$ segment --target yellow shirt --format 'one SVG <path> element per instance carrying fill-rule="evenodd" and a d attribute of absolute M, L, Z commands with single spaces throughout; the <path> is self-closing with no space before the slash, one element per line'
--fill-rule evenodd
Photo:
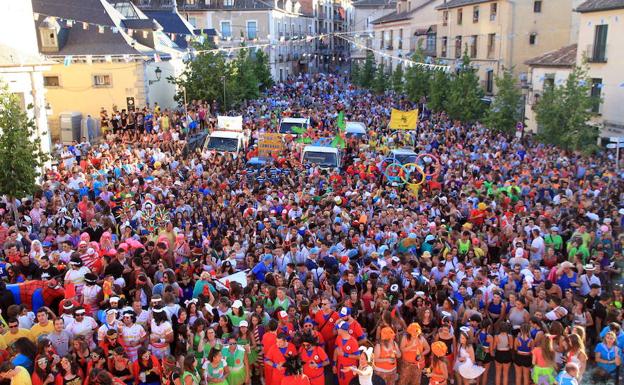
<path fill-rule="evenodd" d="M 42 326 L 39 324 L 34 324 L 30 331 L 34 339 L 36 340 L 42 335 L 51 333 L 54 329 L 54 326 L 52 321 L 48 321 L 47 325 L 46 326 Z"/>
<path fill-rule="evenodd" d="M 13 344 L 16 340 L 22 337 L 26 337 L 32 341 L 32 342 L 36 342 L 30 330 L 26 329 L 19 328 L 17 333 L 12 333 L 8 332 L 3 335 L 5 343 L 9 346 Z"/>
<path fill-rule="evenodd" d="M 24 368 L 20 366 L 16 366 L 15 370 L 17 371 L 17 374 L 12 377 L 11 380 L 11 385 L 32 385 L 31 377 L 27 369 Z"/>

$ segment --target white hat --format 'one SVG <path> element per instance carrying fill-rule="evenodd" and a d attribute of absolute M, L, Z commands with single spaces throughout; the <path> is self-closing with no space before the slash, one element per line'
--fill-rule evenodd
<path fill-rule="evenodd" d="M 249 325 L 247 321 L 246 320 L 242 320 L 239 324 L 239 327 L 248 327 Z"/>
<path fill-rule="evenodd" d="M 618 210 L 618 212 L 620 215 L 624 215 L 624 208 L 622 208 Z"/>
<path fill-rule="evenodd" d="M 583 269 L 586 271 L 595 271 L 596 269 L 596 267 L 591 263 L 589 263 L 585 265 L 584 264 Z"/>
<path fill-rule="evenodd" d="M 241 308 L 243 305 L 241 301 L 239 300 L 235 300 L 231 306 L 233 308 Z"/>

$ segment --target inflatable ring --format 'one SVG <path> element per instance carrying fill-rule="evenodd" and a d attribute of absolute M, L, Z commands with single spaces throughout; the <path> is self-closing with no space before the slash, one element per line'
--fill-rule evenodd
<path fill-rule="evenodd" d="M 392 183 L 396 183 L 405 184 L 409 178 L 409 171 L 404 166 L 397 162 L 389 164 L 384 171 L 384 175 L 388 181 Z M 395 173 L 397 175 L 391 175 Z M 403 173 L 403 175 L 400 174 Z"/>
<path fill-rule="evenodd" d="M 417 156 L 415 163 L 418 163 L 420 160 L 423 164 L 427 164 L 428 163 L 424 161 L 425 156 L 431 158 L 435 160 L 436 166 L 436 170 L 432 173 L 425 173 L 425 178 L 430 178 L 439 174 L 441 170 L 441 164 L 438 157 L 430 153 L 424 153 Z M 424 171 L 424 166 L 423 169 Z"/>
<path fill-rule="evenodd" d="M 421 167 L 416 163 L 408 163 L 402 166 L 408 171 L 407 179 L 403 182 L 407 185 L 410 186 L 417 186 L 421 185 L 425 181 L 427 177 L 422 167 Z M 409 181 L 409 177 L 415 171 L 419 171 L 417 172 L 421 175 L 421 179 L 417 183 L 413 183 Z M 410 170 L 413 166 L 414 170 Z"/>

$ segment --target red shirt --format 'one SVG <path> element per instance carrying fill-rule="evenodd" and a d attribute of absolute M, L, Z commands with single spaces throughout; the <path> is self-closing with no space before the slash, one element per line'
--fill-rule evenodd
<path fill-rule="evenodd" d="M 329 359 L 326 353 L 323 349 L 318 346 L 313 346 L 311 350 L 309 351 L 301 347 L 299 351 L 300 358 L 304 364 L 303 369 L 304 374 L 311 378 L 316 378 L 324 374 L 324 370 L 322 366 L 319 366 L 324 362 L 329 360 Z"/>

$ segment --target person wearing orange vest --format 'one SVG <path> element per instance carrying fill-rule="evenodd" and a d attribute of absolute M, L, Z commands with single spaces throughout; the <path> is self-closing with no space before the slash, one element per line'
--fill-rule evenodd
<path fill-rule="evenodd" d="M 446 358 L 447 352 L 447 347 L 445 343 L 441 341 L 435 341 L 431 347 L 432 353 L 431 366 L 425 370 L 426 377 L 429 377 L 429 385 L 446 385 L 448 381 L 449 376 L 448 363 Z"/>
<path fill-rule="evenodd" d="M 374 349 L 375 365 L 375 373 L 381 377 L 385 381 L 386 385 L 394 385 L 397 379 L 397 368 L 398 360 L 401 356 L 401 352 L 397 344 L 394 339 L 396 335 L 394 331 L 391 327 L 387 326 L 382 328 L 380 341 L 376 344 Z"/>
<path fill-rule="evenodd" d="M 325 351 L 318 344 L 318 340 L 310 333 L 307 332 L 303 334 L 302 340 L 302 344 L 299 350 L 299 355 L 303 364 L 303 372 L 309 379 L 311 385 L 324 385 L 325 383 L 324 367 L 329 365 L 329 359 Z"/>
<path fill-rule="evenodd" d="M 358 350 L 359 346 L 357 341 L 351 334 L 349 330 L 349 324 L 343 320 L 336 324 L 337 331 L 337 335 L 335 343 L 335 348 L 333 356 L 333 360 L 336 364 L 333 370 L 338 377 L 339 385 L 348 385 L 355 375 L 352 371 L 346 369 L 353 366 L 357 366 L 361 352 Z"/>
<path fill-rule="evenodd" d="M 268 350 L 264 358 L 266 364 L 271 368 L 270 381 L 265 383 L 267 385 L 281 385 L 285 374 L 284 364 L 289 356 L 297 356 L 297 351 L 294 345 L 288 342 L 289 335 L 280 332 L 277 336 L 276 343 L 270 348 Z"/>
<path fill-rule="evenodd" d="M 314 316 L 314 320 L 319 328 L 317 328 L 326 343 L 325 350 L 328 356 L 329 357 L 333 357 L 336 337 L 336 328 L 335 330 L 336 323 L 340 318 L 337 312 L 333 311 L 330 306 L 332 304 L 328 298 L 322 298 L 320 303 L 321 307 L 321 310 L 317 311 Z"/>
<path fill-rule="evenodd" d="M 407 328 L 407 333 L 402 339 L 400 345 L 402 362 L 399 380 L 399 385 L 420 385 L 423 370 L 425 366 L 425 357 L 430 353 L 430 346 L 422 334 L 421 326 L 417 323 L 412 323 Z"/>

